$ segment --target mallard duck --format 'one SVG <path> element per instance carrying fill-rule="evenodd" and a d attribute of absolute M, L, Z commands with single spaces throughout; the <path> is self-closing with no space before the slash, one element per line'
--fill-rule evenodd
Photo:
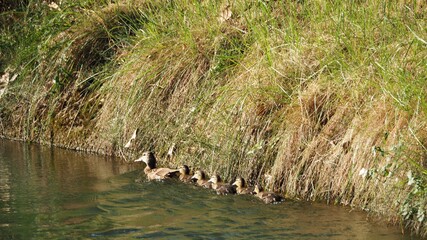
<path fill-rule="evenodd" d="M 187 183 L 191 182 L 192 175 L 191 177 L 190 172 L 190 170 L 188 166 L 187 165 L 183 165 L 178 168 L 180 174 L 179 179 L 183 182 Z"/>
<path fill-rule="evenodd" d="M 273 192 L 264 192 L 263 188 L 259 185 L 261 184 L 256 184 L 254 189 L 255 195 L 266 203 L 268 204 L 271 203 L 275 203 L 280 202 L 284 200 L 283 197 Z"/>
<path fill-rule="evenodd" d="M 236 186 L 236 190 L 237 194 L 253 194 L 254 192 L 254 191 L 253 187 L 247 187 L 246 184 L 245 180 L 241 177 L 237 177 L 235 181 L 232 185 Z"/>
<path fill-rule="evenodd" d="M 221 179 L 219 175 L 215 174 L 216 175 L 213 175 L 209 181 L 210 182 L 212 183 L 212 189 L 216 190 L 217 194 L 223 195 L 230 194 L 235 194 L 236 192 L 236 191 L 233 186 L 232 186 L 229 184 L 224 184 Z"/>
<path fill-rule="evenodd" d="M 144 172 L 149 180 L 160 180 L 169 178 L 174 177 L 178 175 L 179 170 L 175 169 L 165 168 L 156 168 L 156 163 L 157 161 L 154 155 L 154 153 L 150 152 L 144 152 L 141 157 L 135 160 L 135 162 L 141 162 L 141 161 L 147 164 L 146 169 L 145 167 Z"/>
<path fill-rule="evenodd" d="M 205 188 L 209 188 L 210 190 L 212 184 L 206 179 L 206 174 L 201 170 L 197 170 L 194 175 L 193 175 L 191 179 L 196 181 L 196 184 Z"/>

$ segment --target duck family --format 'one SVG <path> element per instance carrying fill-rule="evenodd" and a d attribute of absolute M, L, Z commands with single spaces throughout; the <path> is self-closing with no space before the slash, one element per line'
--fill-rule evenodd
<path fill-rule="evenodd" d="M 246 181 L 241 177 L 236 177 L 235 181 L 232 184 L 224 183 L 218 174 L 213 174 L 210 179 L 207 178 L 207 174 L 202 170 L 196 170 L 192 176 L 190 169 L 186 164 L 181 166 L 176 169 L 166 168 L 157 168 L 157 160 L 153 152 L 148 151 L 143 153 L 141 157 L 135 160 L 135 162 L 144 162 L 146 165 L 144 172 L 148 180 L 162 180 L 170 178 L 176 178 L 185 183 L 193 183 L 198 186 L 216 191 L 217 195 L 240 194 L 248 194 L 253 195 L 268 204 L 281 202 L 285 199 L 281 196 L 273 192 L 266 192 L 258 182 L 255 186 L 247 186 Z"/>

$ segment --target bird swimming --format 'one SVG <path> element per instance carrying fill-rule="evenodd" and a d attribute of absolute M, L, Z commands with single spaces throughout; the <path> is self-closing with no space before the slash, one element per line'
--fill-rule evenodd
<path fill-rule="evenodd" d="M 268 204 L 271 203 L 277 203 L 283 201 L 284 199 L 283 197 L 273 192 L 264 192 L 264 191 L 260 184 L 256 184 L 254 189 L 255 195 L 263 201 Z"/>
<path fill-rule="evenodd" d="M 183 182 L 187 183 L 191 182 L 192 175 L 190 175 L 190 170 L 188 166 L 187 165 L 183 165 L 178 168 L 180 174 L 179 179 Z"/>
<path fill-rule="evenodd" d="M 210 182 L 212 183 L 212 189 L 216 190 L 217 194 L 224 195 L 231 194 L 235 194 L 236 192 L 236 191 L 232 185 L 223 183 L 219 175 L 215 174 L 214 174 L 209 181 Z"/>
<path fill-rule="evenodd" d="M 147 165 L 145 169 L 144 168 L 144 172 L 146 175 L 148 180 L 160 180 L 169 178 L 174 177 L 178 175 L 179 170 L 175 169 L 165 168 L 157 168 L 156 165 L 157 161 L 155 157 L 153 152 L 149 151 L 143 153 L 141 157 L 135 160 L 134 162 L 143 162 Z"/>
<path fill-rule="evenodd" d="M 212 188 L 212 184 L 206 179 L 206 174 L 201 170 L 197 170 L 194 175 L 193 175 L 191 179 L 196 181 L 196 184 L 205 188 Z"/>
<path fill-rule="evenodd" d="M 236 186 L 236 190 L 237 194 L 254 194 L 254 189 L 255 188 L 246 186 L 246 182 L 245 181 L 242 177 L 237 177 L 235 181 L 232 185 Z"/>

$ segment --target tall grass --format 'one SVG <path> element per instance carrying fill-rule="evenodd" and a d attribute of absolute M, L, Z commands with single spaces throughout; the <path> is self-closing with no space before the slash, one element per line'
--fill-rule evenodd
<path fill-rule="evenodd" d="M 2 135 L 68 147 L 121 155 L 128 160 L 147 149 L 155 150 L 160 157 L 163 165 L 187 164 L 206 169 L 209 173 L 220 172 L 228 181 L 238 174 L 253 181 L 262 181 L 271 189 L 280 191 L 291 197 L 349 205 L 382 215 L 395 222 L 402 222 L 418 233 L 426 235 L 426 138 L 426 107 L 427 53 L 426 10 L 423 2 L 387 1 L 372 2 L 278 1 L 164 1 L 117 1 L 116 3 L 91 1 L 63 2 L 58 11 L 36 2 L 29 3 L 27 14 L 34 11 L 36 21 L 31 25 L 13 25 L 29 36 L 21 43 L 7 45 L 9 70 L 20 73 L 19 81 L 9 85 L 7 93 L 0 101 Z M 11 43 L 10 37 L 16 38 L 12 31 L 2 28 L 2 40 Z M 138 134 L 130 147 L 124 147 L 136 129 Z M 174 157 L 166 157 L 172 147 L 176 149 Z"/>

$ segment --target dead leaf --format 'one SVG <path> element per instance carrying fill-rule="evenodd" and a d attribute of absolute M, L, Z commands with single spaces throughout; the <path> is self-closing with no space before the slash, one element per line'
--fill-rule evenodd
<path fill-rule="evenodd" d="M 231 18 L 232 14 L 232 12 L 230 8 L 230 5 L 227 5 L 221 12 L 219 19 L 219 20 L 221 23 L 226 21 Z"/>

